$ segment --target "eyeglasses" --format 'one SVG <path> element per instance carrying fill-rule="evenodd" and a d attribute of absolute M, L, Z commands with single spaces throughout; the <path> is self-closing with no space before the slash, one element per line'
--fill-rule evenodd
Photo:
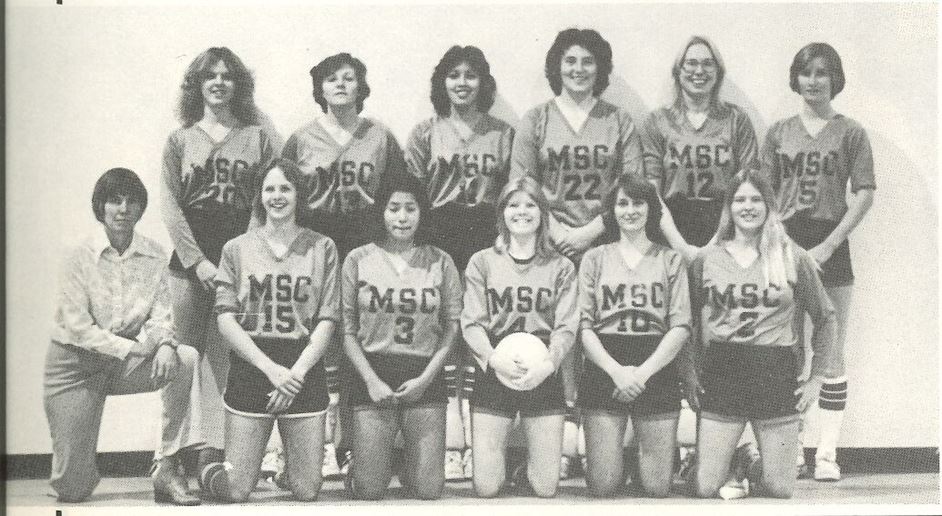
<path fill-rule="evenodd" d="M 691 72 L 696 71 L 697 67 L 702 67 L 706 71 L 712 71 L 716 69 L 717 65 L 716 60 L 709 58 L 701 60 L 689 59 L 682 61 L 682 66 L 685 71 Z"/>

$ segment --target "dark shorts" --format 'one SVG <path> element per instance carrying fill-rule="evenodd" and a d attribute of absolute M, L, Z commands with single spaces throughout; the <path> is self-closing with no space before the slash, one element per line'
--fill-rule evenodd
<path fill-rule="evenodd" d="M 250 210 L 237 210 L 231 207 L 221 206 L 215 206 L 205 209 L 196 209 L 190 208 L 183 210 L 184 216 L 199 247 L 206 259 L 218 267 L 220 261 L 222 248 L 226 242 L 246 232 L 250 218 Z M 169 263 L 169 269 L 179 277 L 185 276 L 195 281 L 199 281 L 193 268 L 185 269 L 175 250 L 171 256 Z"/>
<path fill-rule="evenodd" d="M 316 415 L 326 410 L 329 402 L 323 363 L 319 361 L 308 371 L 302 388 L 289 408 L 284 413 L 270 414 L 265 410 L 269 400 L 268 393 L 275 389 L 264 373 L 233 352 L 230 356 L 230 368 L 227 385 L 224 396 L 224 402 L 228 411 L 241 415 L 253 417 L 303 417 Z M 277 364 L 290 368 L 296 361 L 307 344 L 307 339 L 298 340 L 284 339 L 254 338 L 255 345 Z"/>
<path fill-rule="evenodd" d="M 820 244 L 831 234 L 838 224 L 835 222 L 805 217 L 796 215 L 784 222 L 788 235 L 801 247 L 808 250 Z M 846 238 L 835 250 L 831 257 L 823 264 L 820 276 L 825 287 L 845 286 L 853 284 L 854 278 L 848 241 Z"/>
<path fill-rule="evenodd" d="M 646 383 L 645 389 L 636 399 L 629 403 L 624 403 L 613 398 L 615 386 L 609 375 L 588 358 L 585 365 L 579 388 L 578 407 L 588 410 L 602 410 L 621 415 L 628 414 L 642 418 L 677 414 L 680 409 L 680 403 L 682 396 L 679 378 L 673 361 L 650 377 Z M 604 348 L 619 364 L 637 366 L 643 363 L 656 349 L 663 336 L 639 336 L 599 335 Z"/>
<path fill-rule="evenodd" d="M 374 372 L 394 391 L 398 389 L 401 384 L 410 379 L 417 378 L 422 374 L 429 362 L 430 358 L 404 355 L 380 354 L 365 354 Z M 352 366 L 350 368 L 348 405 L 355 410 L 374 408 L 375 405 L 370 396 L 366 384 Z M 447 403 L 447 391 L 442 373 L 440 371 L 420 398 L 413 406 Z"/>
<path fill-rule="evenodd" d="M 338 254 L 338 269 L 343 262 L 348 253 L 354 249 L 372 241 L 375 223 L 371 218 L 371 207 L 357 212 L 331 214 L 320 212 L 314 213 L 297 222 L 300 226 L 305 227 L 329 237 L 335 244 Z"/>
<path fill-rule="evenodd" d="M 759 346 L 724 343 L 711 343 L 707 349 L 702 371 L 701 382 L 704 392 L 700 398 L 702 411 L 720 415 L 755 420 L 773 419 L 797 414 L 796 406 L 798 398 L 794 393 L 797 388 L 798 365 L 793 349 L 785 346 Z"/>
<path fill-rule="evenodd" d="M 485 373 L 476 366 L 475 375 L 475 386 L 470 401 L 473 411 L 486 413 L 513 419 L 519 413 L 521 417 L 535 417 L 551 415 L 563 415 L 567 412 L 562 382 L 561 373 L 556 371 L 537 387 L 529 391 L 517 391 L 504 386 L 497 378 L 493 368 L 488 368 Z"/>
<path fill-rule="evenodd" d="M 451 256 L 459 272 L 463 274 L 470 258 L 477 251 L 493 246 L 497 235 L 495 206 L 488 204 L 480 204 L 474 207 L 467 207 L 451 203 L 431 210 L 431 244 L 443 250 Z"/>
<path fill-rule="evenodd" d="M 712 200 L 693 200 L 678 196 L 674 196 L 665 201 L 678 230 L 687 243 L 699 247 L 705 246 L 716 233 L 723 205 L 723 198 Z"/>

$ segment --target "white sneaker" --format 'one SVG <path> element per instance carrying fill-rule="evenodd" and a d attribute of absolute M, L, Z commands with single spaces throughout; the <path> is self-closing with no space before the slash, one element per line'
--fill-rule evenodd
<path fill-rule="evenodd" d="M 336 457 L 335 448 L 333 443 L 326 443 L 324 446 L 324 454 L 322 464 L 322 478 L 327 479 L 335 479 L 340 477 L 341 473 L 340 468 L 337 462 Z"/>
<path fill-rule="evenodd" d="M 749 481 L 746 477 L 738 481 L 733 475 L 718 491 L 719 496 L 724 500 L 729 500 L 745 498 L 749 495 Z"/>
<path fill-rule="evenodd" d="M 570 457 L 563 455 L 560 461 L 560 465 L 559 480 L 567 480 L 570 476 L 570 470 L 572 465 Z"/>
<path fill-rule="evenodd" d="M 446 453 L 444 466 L 445 480 L 448 481 L 465 480 L 464 467 L 462 463 L 462 456 L 460 451 L 454 450 L 448 450 Z"/>
<path fill-rule="evenodd" d="M 262 478 L 269 481 L 274 481 L 274 479 L 278 474 L 283 472 L 285 468 L 285 462 L 284 453 L 281 448 L 267 450 L 262 461 L 260 469 Z"/>
<path fill-rule="evenodd" d="M 841 478 L 840 466 L 833 460 L 821 458 L 823 459 L 817 459 L 815 464 L 814 479 L 817 481 L 839 481 Z"/>
<path fill-rule="evenodd" d="M 464 479 L 470 480 L 473 479 L 473 464 L 472 451 L 469 447 L 465 452 L 462 458 L 463 473 Z"/>

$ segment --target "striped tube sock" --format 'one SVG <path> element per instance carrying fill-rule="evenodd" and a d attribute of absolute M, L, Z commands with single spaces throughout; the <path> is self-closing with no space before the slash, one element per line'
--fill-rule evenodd
<path fill-rule="evenodd" d="M 325 366 L 325 372 L 327 388 L 329 393 L 339 393 L 339 383 L 340 385 L 339 377 L 339 367 L 335 365 L 331 366 Z"/>
<path fill-rule="evenodd" d="M 458 386 L 457 365 L 445 365 L 443 369 L 444 372 L 443 377 L 449 397 L 453 397 L 458 395 Z"/>
<path fill-rule="evenodd" d="M 831 379 L 826 379 L 822 386 L 819 401 L 819 421 L 820 435 L 816 453 L 816 459 L 836 460 L 836 449 L 842 423 L 847 397 L 847 381 L 846 377 Z"/>
<path fill-rule="evenodd" d="M 462 393 L 463 399 L 470 399 L 474 390 L 475 374 L 475 369 L 474 365 L 468 365 L 464 367 L 462 382 Z"/>

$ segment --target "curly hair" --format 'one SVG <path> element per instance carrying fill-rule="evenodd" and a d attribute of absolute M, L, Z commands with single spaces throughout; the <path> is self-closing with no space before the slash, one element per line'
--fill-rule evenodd
<path fill-rule="evenodd" d="M 190 64 L 185 72 L 178 104 L 177 113 L 178 118 L 184 127 L 190 127 L 204 116 L 204 100 L 202 92 L 202 84 L 212 76 L 211 70 L 220 60 L 224 63 L 234 83 L 234 90 L 230 106 L 233 116 L 245 125 L 254 125 L 258 123 L 258 110 L 254 101 L 255 83 L 251 73 L 238 56 L 227 47 L 211 47 L 197 56 Z"/>
<path fill-rule="evenodd" d="M 460 46 L 456 45 L 448 49 L 434 69 L 431 80 L 431 93 L 430 98 L 436 113 L 441 116 L 449 116 L 451 109 L 451 104 L 445 86 L 445 79 L 452 69 L 463 63 L 467 63 L 470 68 L 480 77 L 480 85 L 476 100 L 477 109 L 484 114 L 491 108 L 494 102 L 496 93 L 496 81 L 490 72 L 490 66 L 483 53 L 480 49 L 474 46 Z"/>
<path fill-rule="evenodd" d="M 593 89 L 593 96 L 600 96 L 609 85 L 609 77 L 613 68 L 611 45 L 596 30 L 570 28 L 560 32 L 547 53 L 545 64 L 545 75 L 554 94 L 559 95 L 562 90 L 561 61 L 564 53 L 570 48 L 577 45 L 582 47 L 591 53 L 595 58 L 597 65 L 596 80 Z"/>
<path fill-rule="evenodd" d="M 367 70 L 363 62 L 347 53 L 339 53 L 326 58 L 313 67 L 309 72 L 312 78 L 312 96 L 324 113 L 328 113 L 328 104 L 323 92 L 323 83 L 330 75 L 347 65 L 353 69 L 357 80 L 357 87 L 356 110 L 358 114 L 362 111 L 365 99 L 369 97 L 370 91 L 366 77 Z"/>

